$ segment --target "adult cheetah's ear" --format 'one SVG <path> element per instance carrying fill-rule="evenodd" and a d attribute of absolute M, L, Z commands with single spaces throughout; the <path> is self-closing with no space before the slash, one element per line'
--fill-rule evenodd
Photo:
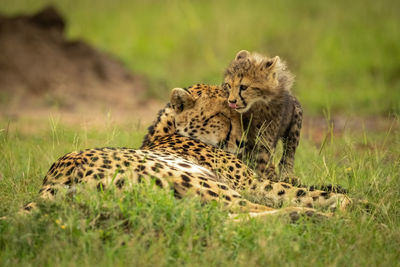
<path fill-rule="evenodd" d="M 184 109 L 193 107 L 195 102 L 194 98 L 185 90 L 181 88 L 174 88 L 171 93 L 170 102 L 172 106 L 176 113 L 181 113 Z"/>
<path fill-rule="evenodd" d="M 237 60 L 241 60 L 245 59 L 250 56 L 250 52 L 246 50 L 242 50 L 238 52 L 235 58 L 236 62 Z"/>

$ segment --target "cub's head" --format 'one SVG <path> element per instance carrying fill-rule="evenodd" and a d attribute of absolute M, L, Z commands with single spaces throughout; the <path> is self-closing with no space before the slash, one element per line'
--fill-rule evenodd
<path fill-rule="evenodd" d="M 186 90 L 181 88 L 176 88 L 172 90 L 170 102 L 175 112 L 175 124 L 177 133 L 223 149 L 232 153 L 237 152 L 242 142 L 242 133 L 240 119 L 240 115 L 229 107 L 227 103 L 228 92 L 221 87 L 204 85 L 197 85 Z"/>
<path fill-rule="evenodd" d="M 248 111 L 253 103 L 261 100 L 268 103 L 273 98 L 283 90 L 290 90 L 294 79 L 294 76 L 287 70 L 284 62 L 282 62 L 278 56 L 271 58 L 255 53 L 251 53 L 245 50 L 241 50 L 236 56 L 226 70 L 224 76 L 224 82 L 223 87 L 229 91 L 228 103 L 230 107 L 241 113 Z"/>

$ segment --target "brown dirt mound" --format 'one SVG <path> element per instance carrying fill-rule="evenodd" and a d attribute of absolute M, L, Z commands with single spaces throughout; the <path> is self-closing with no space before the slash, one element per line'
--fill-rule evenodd
<path fill-rule="evenodd" d="M 148 102 L 142 100 L 146 90 L 146 81 L 143 76 L 133 75 L 118 61 L 81 41 L 71 41 L 66 39 L 64 33 L 66 23 L 62 16 L 53 7 L 49 7 L 32 16 L 24 15 L 9 18 L 0 16 L 0 115 L 13 116 L 19 115 L 22 113 L 44 111 L 55 108 L 59 111 L 64 112 L 84 113 L 96 110 L 123 110 L 127 111 L 146 110 Z"/>

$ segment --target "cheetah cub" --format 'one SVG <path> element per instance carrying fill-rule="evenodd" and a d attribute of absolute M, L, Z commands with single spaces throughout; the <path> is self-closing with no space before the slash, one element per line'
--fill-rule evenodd
<path fill-rule="evenodd" d="M 287 70 L 286 65 L 278 56 L 272 58 L 242 50 L 236 56 L 225 71 L 223 87 L 229 91 L 228 103 L 230 107 L 242 114 L 244 129 L 248 131 L 246 147 L 247 156 L 255 155 L 256 170 L 262 176 L 271 180 L 279 180 L 295 184 L 299 182 L 292 176 L 294 163 L 295 152 L 299 142 L 300 131 L 302 124 L 302 108 L 297 99 L 292 95 L 291 88 L 295 77 Z M 272 159 L 272 155 L 280 138 L 283 143 L 283 154 L 279 164 L 280 177 L 276 174 Z"/>

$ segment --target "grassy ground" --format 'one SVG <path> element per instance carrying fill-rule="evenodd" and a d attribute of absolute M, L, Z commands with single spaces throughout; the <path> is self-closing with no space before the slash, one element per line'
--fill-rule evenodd
<path fill-rule="evenodd" d="M 308 265 L 399 266 L 400 258 L 400 177 L 399 173 L 400 135 L 398 127 L 381 132 L 361 132 L 357 134 L 345 131 L 341 137 L 330 137 L 317 147 L 311 140 L 302 139 L 297 157 L 296 172 L 305 183 L 334 182 L 348 187 L 351 197 L 366 199 L 373 205 L 369 212 L 357 207 L 352 211 L 318 223 L 307 220 L 290 225 L 285 218 L 267 218 L 237 223 L 230 222 L 227 215 L 216 203 L 202 206 L 198 199 L 175 200 L 171 192 L 166 192 L 147 185 L 123 195 L 116 195 L 113 191 L 99 192 L 83 191 L 73 199 L 60 198 L 54 204 L 40 203 L 41 211 L 25 218 L 18 217 L 13 214 L 26 202 L 35 199 L 43 177 L 51 163 L 66 152 L 89 147 L 114 146 L 138 147 L 144 132 L 129 125 L 116 125 L 108 122 L 101 126 L 102 130 L 83 127 L 69 128 L 50 119 L 47 126 L 32 133 L 21 128 L 19 124 L 11 124 L 0 131 L 0 146 L 2 158 L 0 162 L 0 217 L 6 215 L 10 219 L 0 222 L 0 266 L 21 265 L 120 265 L 125 264 L 145 266 L 162 265 L 208 265 L 220 266 L 279 265 Z"/>
<path fill-rule="evenodd" d="M 400 34 L 399 1 L 384 0 L 380 1 L 340 0 L 334 3 L 327 1 L 254 1 L 250 2 L 225 0 L 185 1 L 176 0 L 166 1 L 122 1 L 97 0 L 95 4 L 89 0 L 76 1 L 60 0 L 0 0 L 0 12 L 7 14 L 35 11 L 51 2 L 58 7 L 68 20 L 68 37 L 73 38 L 83 38 L 97 47 L 120 57 L 132 71 L 147 74 L 152 84 L 152 94 L 164 97 L 169 93 L 170 88 L 187 86 L 199 82 L 217 84 L 221 83 L 223 70 L 238 51 L 242 49 L 254 50 L 271 55 L 278 55 L 287 60 L 290 68 L 297 76 L 295 91 L 307 110 L 314 113 L 320 113 L 325 109 L 340 113 L 383 114 L 399 109 L 400 97 Z"/>

